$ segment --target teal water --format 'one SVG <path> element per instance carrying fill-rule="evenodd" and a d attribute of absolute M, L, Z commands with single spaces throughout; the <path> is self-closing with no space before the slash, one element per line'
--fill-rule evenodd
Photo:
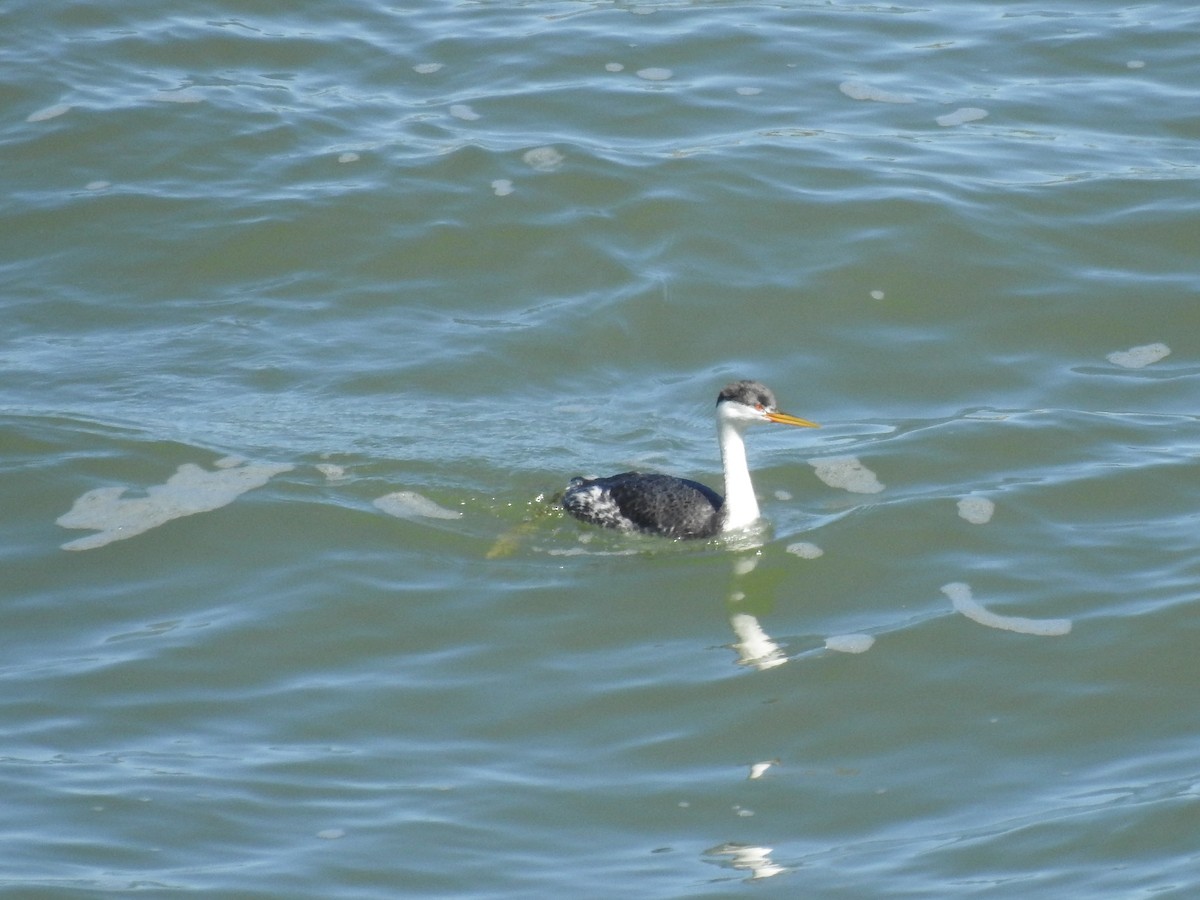
<path fill-rule="evenodd" d="M 604 3 L 215 3 L 10 3 L 0 14 L 8 72 L 0 121 L 0 389 L 1 893 L 22 898 L 194 892 L 227 897 L 873 897 L 1193 897 L 1200 888 L 1200 736 L 1196 552 L 1200 298 L 1195 41 L 1200 13 L 1174 5 L 953 3 L 940 5 Z M 720 483 L 711 404 L 723 383 L 757 377 L 821 431 L 752 431 L 748 446 L 768 529 L 753 540 L 684 545 L 587 530 L 552 506 L 568 477 L 642 468 Z M 839 487 L 838 467 L 876 479 Z"/>

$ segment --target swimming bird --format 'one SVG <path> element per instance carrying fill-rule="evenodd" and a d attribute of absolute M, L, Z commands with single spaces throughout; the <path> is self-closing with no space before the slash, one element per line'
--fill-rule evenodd
<path fill-rule="evenodd" d="M 725 482 L 725 498 L 700 482 L 665 475 L 630 472 L 593 479 L 575 478 L 570 481 L 562 500 L 563 509 L 584 522 L 626 531 L 650 533 L 676 539 L 705 538 L 746 527 L 759 519 L 760 513 L 748 467 L 743 435 L 747 427 L 764 422 L 819 428 L 816 423 L 777 411 L 774 393 L 759 381 L 743 380 L 730 383 L 719 393 L 716 405 L 716 421 Z"/>

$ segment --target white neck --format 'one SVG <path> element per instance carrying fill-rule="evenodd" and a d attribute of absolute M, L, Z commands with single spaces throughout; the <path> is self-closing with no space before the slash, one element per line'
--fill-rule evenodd
<path fill-rule="evenodd" d="M 723 530 L 732 530 L 744 528 L 759 519 L 760 512 L 749 472 L 743 436 L 744 425 L 719 416 L 717 427 L 725 481 L 724 513 Z"/>

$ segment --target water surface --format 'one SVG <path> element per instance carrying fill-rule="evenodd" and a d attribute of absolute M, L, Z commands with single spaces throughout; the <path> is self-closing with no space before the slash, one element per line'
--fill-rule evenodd
<path fill-rule="evenodd" d="M 555 897 L 898 896 L 1192 896 L 1200 886 L 1196 647 L 1197 355 L 1195 11 L 1158 5 L 609 3 L 231 4 L 14 4 L 0 14 L 13 76 L 4 90 L 0 416 L 3 528 L 0 883 L 14 897 L 71 897 L 130 891 L 240 897 Z M 640 468 L 719 482 L 711 402 L 729 379 L 765 380 L 788 411 L 823 423 L 820 432 L 752 431 L 748 446 L 768 529 L 755 541 L 679 544 L 587 530 L 553 508 L 567 477 Z M 829 483 L 831 465 L 875 480 Z"/>

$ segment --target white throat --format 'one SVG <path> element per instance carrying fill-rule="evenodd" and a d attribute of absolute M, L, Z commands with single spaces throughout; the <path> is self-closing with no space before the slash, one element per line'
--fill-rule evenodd
<path fill-rule="evenodd" d="M 724 475 L 725 486 L 723 531 L 742 529 L 758 520 L 761 515 L 750 476 L 743 437 L 744 429 L 748 423 L 740 423 L 719 415 L 717 425 Z"/>

